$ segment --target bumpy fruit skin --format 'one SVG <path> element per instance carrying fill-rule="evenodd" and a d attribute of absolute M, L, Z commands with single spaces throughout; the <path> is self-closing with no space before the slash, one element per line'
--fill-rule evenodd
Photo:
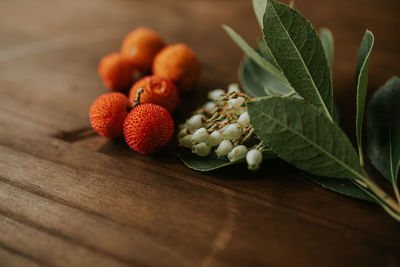
<path fill-rule="evenodd" d="M 129 88 L 132 84 L 134 76 L 136 69 L 132 64 L 130 64 L 128 60 L 123 57 L 118 53 L 112 53 L 107 55 L 100 60 L 98 67 L 98 71 L 105 85 L 109 88 L 114 91 L 123 91 Z"/>
<path fill-rule="evenodd" d="M 185 92 L 190 90 L 197 81 L 199 77 L 200 71 L 200 65 L 194 52 L 188 47 L 184 44 L 175 44 L 166 47 L 159 52 L 156 56 L 153 63 L 153 74 L 157 75 L 164 78 L 168 79 L 175 83 L 181 92 Z"/>
<path fill-rule="evenodd" d="M 122 43 L 121 48 L 121 54 L 128 59 L 131 64 L 140 68 L 143 72 L 147 72 L 151 70 L 152 63 L 155 56 L 165 45 L 158 33 L 153 30 L 149 28 L 143 27 L 139 27 L 127 34 Z"/>
<path fill-rule="evenodd" d="M 144 89 L 144 91 L 140 97 L 140 103 L 153 103 L 165 107 L 171 114 L 177 106 L 179 99 L 179 95 L 177 87 L 170 81 L 164 78 L 154 75 L 144 77 L 135 83 L 130 90 L 129 97 L 129 101 L 132 106 L 137 94 L 137 90 Z"/>
<path fill-rule="evenodd" d="M 95 132 L 102 136 L 109 138 L 117 138 L 123 136 L 123 127 L 124 121 L 128 113 L 127 109 L 129 104 L 126 96 L 121 93 L 115 92 L 99 96 L 94 102 L 91 107 L 89 113 L 90 121 L 91 125 Z"/>
<path fill-rule="evenodd" d="M 124 124 L 124 134 L 127 144 L 136 151 L 142 154 L 151 154 L 157 152 L 171 140 L 174 132 L 174 125 L 173 120 L 169 112 L 164 108 L 158 105 L 151 103 L 146 103 L 144 104 L 140 104 L 131 111 L 126 118 Z"/>

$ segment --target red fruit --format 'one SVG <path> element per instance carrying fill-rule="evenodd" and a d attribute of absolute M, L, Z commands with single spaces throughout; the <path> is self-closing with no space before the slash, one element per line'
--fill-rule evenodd
<path fill-rule="evenodd" d="M 128 89 L 131 85 L 133 81 L 134 75 L 136 75 L 137 71 L 133 65 L 129 63 L 129 61 L 123 57 L 118 53 L 112 53 L 102 58 L 98 66 L 98 71 L 105 85 L 109 88 L 114 91 L 122 91 Z"/>
<path fill-rule="evenodd" d="M 125 37 L 121 46 L 121 54 L 128 59 L 130 63 L 134 65 L 139 67 L 143 72 L 147 72 L 151 70 L 151 66 L 154 58 L 158 51 L 164 47 L 165 45 L 158 33 L 149 28 L 143 27 L 139 27 L 127 34 L 127 36 Z"/>
<path fill-rule="evenodd" d="M 159 52 L 156 56 L 153 63 L 153 74 L 154 74 L 167 79 L 175 83 L 181 92 L 189 91 L 197 81 L 200 73 L 200 65 L 194 52 L 188 47 L 184 44 L 175 44 L 166 47 Z"/>
<path fill-rule="evenodd" d="M 94 102 L 91 107 L 89 115 L 91 125 L 95 132 L 102 136 L 110 138 L 115 138 L 123 136 L 123 124 L 125 119 L 128 114 L 127 110 L 128 106 L 128 100 L 126 96 L 121 93 L 114 92 L 99 96 Z"/>
<path fill-rule="evenodd" d="M 140 97 L 140 103 L 153 103 L 165 107 L 171 114 L 177 106 L 179 99 L 179 95 L 178 90 L 174 84 L 170 81 L 166 79 L 162 78 L 158 76 L 153 75 L 151 76 L 147 76 L 141 79 L 134 84 L 130 90 L 129 97 L 129 101 L 132 106 L 137 95 L 137 90 L 144 89 L 144 91 Z"/>
<path fill-rule="evenodd" d="M 136 151 L 142 154 L 149 154 L 157 152 L 171 140 L 174 132 L 174 125 L 173 120 L 169 112 L 164 108 L 158 105 L 151 103 L 146 103 L 137 106 L 129 113 L 124 122 L 124 134 L 127 144 Z"/>

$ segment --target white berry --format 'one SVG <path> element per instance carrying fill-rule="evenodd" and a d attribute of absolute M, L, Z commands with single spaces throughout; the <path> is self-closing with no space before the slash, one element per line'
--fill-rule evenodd
<path fill-rule="evenodd" d="M 219 99 L 221 96 L 221 95 L 225 93 L 225 91 L 221 89 L 215 89 L 211 91 L 208 94 L 209 101 L 210 100 L 215 101 Z"/>
<path fill-rule="evenodd" d="M 216 104 L 214 101 L 210 101 L 208 102 L 205 104 L 204 104 L 203 108 L 208 111 L 211 112 L 214 108 L 215 110 Z"/>
<path fill-rule="evenodd" d="M 233 144 L 228 140 L 223 140 L 219 145 L 217 149 L 215 151 L 219 157 L 227 155 L 233 148 Z"/>
<path fill-rule="evenodd" d="M 209 135 L 207 131 L 203 126 L 202 128 L 200 128 L 193 133 L 192 139 L 192 143 L 194 144 L 203 142 L 207 142 Z"/>
<path fill-rule="evenodd" d="M 245 99 L 242 97 L 236 97 L 238 98 L 230 99 L 228 102 L 228 106 L 233 109 L 239 109 L 244 102 L 245 102 Z"/>
<path fill-rule="evenodd" d="M 191 148 L 192 146 L 192 138 L 193 134 L 189 134 L 185 136 L 184 137 L 179 139 L 179 146 L 182 146 L 187 148 Z"/>
<path fill-rule="evenodd" d="M 202 125 L 204 116 L 200 114 L 195 114 L 190 118 L 188 119 L 187 124 L 190 128 L 195 129 L 200 128 Z"/>
<path fill-rule="evenodd" d="M 220 143 L 223 139 L 222 134 L 217 130 L 211 133 L 207 142 L 207 144 L 211 147 L 215 146 L 220 144 Z"/>
<path fill-rule="evenodd" d="M 238 84 L 236 83 L 232 83 L 228 85 L 228 93 L 233 92 L 240 92 L 240 89 Z"/>
<path fill-rule="evenodd" d="M 242 158 L 247 155 L 246 154 L 248 150 L 246 146 L 242 145 L 237 145 L 239 146 L 234 147 L 230 153 L 228 155 L 229 160 L 232 161 L 234 161 Z"/>
<path fill-rule="evenodd" d="M 209 155 L 211 149 L 210 148 L 206 143 L 202 142 L 197 144 L 192 148 L 192 152 L 199 156 L 204 157 Z"/>
<path fill-rule="evenodd" d="M 248 165 L 248 169 L 253 171 L 258 169 L 262 161 L 262 152 L 256 149 L 253 149 L 248 152 L 246 156 L 246 160 Z"/>
<path fill-rule="evenodd" d="M 241 131 L 239 129 L 237 124 L 235 123 L 233 124 L 231 124 L 227 125 L 223 132 L 223 137 L 227 139 L 236 140 L 241 136 Z"/>
<path fill-rule="evenodd" d="M 238 120 L 238 124 L 241 126 L 246 126 L 250 124 L 249 115 L 247 111 L 243 112 L 239 117 Z"/>

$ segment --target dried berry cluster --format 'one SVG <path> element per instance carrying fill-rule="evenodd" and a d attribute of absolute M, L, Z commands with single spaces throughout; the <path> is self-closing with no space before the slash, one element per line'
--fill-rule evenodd
<path fill-rule="evenodd" d="M 250 99 L 245 94 L 240 92 L 238 84 L 229 84 L 227 93 L 221 89 L 216 89 L 209 92 L 208 97 L 210 101 L 206 103 L 193 114 L 184 124 L 180 125 L 180 131 L 178 135 L 180 146 L 190 148 L 194 154 L 202 157 L 206 157 L 211 153 L 213 148 L 218 157 L 227 157 L 231 161 L 236 161 L 246 158 L 250 170 L 257 170 L 262 160 L 262 151 L 265 147 L 263 143 L 255 136 L 253 127 L 251 126 L 246 106 L 246 101 Z"/>
<path fill-rule="evenodd" d="M 179 101 L 179 92 L 185 92 L 191 89 L 197 81 L 200 71 L 200 66 L 196 56 L 190 48 L 183 44 L 176 44 L 165 46 L 164 41 L 156 32 L 148 28 L 139 27 L 128 34 L 123 41 L 120 53 L 113 53 L 106 56 L 100 61 L 98 68 L 99 73 L 105 85 L 114 92 L 102 95 L 95 100 L 90 109 L 90 120 L 92 128 L 99 134 L 108 138 L 118 138 L 124 136 L 128 145 L 137 152 L 144 154 L 155 153 L 167 144 L 172 137 L 174 130 L 174 123 L 170 114 L 176 109 Z M 121 93 L 130 88 L 128 96 Z M 142 78 L 135 82 L 140 76 Z M 149 73 L 152 69 L 153 74 Z"/>

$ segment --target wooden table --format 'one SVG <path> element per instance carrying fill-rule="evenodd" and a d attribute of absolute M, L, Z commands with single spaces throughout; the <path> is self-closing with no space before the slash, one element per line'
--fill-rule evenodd
<path fill-rule="evenodd" d="M 208 173 L 200 173 L 186 168 L 175 156 L 176 148 L 175 141 L 156 156 L 142 156 L 132 151 L 120 140 L 107 140 L 94 134 L 89 125 L 88 110 L 91 103 L 99 95 L 106 92 L 96 71 L 98 61 L 103 55 L 117 50 L 124 35 L 139 24 L 149 26 L 159 31 L 168 43 L 185 42 L 195 50 L 202 64 L 203 73 L 195 94 L 184 97 L 175 118 L 178 123 L 197 105 L 204 101 L 206 91 L 237 80 L 236 70 L 243 54 L 221 29 L 220 23 L 229 24 L 253 44 L 259 34 L 250 1 L 154 1 L 110 1 L 104 0 L 64 1 L 1 0 L 0 8 L 0 266 L 32 266 L 45 265 L 68 266 L 289 266 L 400 266 L 400 224 L 388 216 L 377 206 L 342 196 L 326 190 L 308 180 L 287 164 L 279 160 L 267 161 L 259 172 L 249 172 L 243 165 Z M 376 41 L 371 63 L 369 86 L 371 93 L 391 76 L 400 74 L 400 5 L 398 0 L 341 0 L 331 1 L 301 0 L 296 5 L 317 26 L 329 26 L 336 37 L 334 80 L 336 100 L 340 108 L 344 127 L 351 134 L 354 117 L 354 98 L 353 79 L 357 50 L 365 29 L 370 28 L 375 33 Z"/>

